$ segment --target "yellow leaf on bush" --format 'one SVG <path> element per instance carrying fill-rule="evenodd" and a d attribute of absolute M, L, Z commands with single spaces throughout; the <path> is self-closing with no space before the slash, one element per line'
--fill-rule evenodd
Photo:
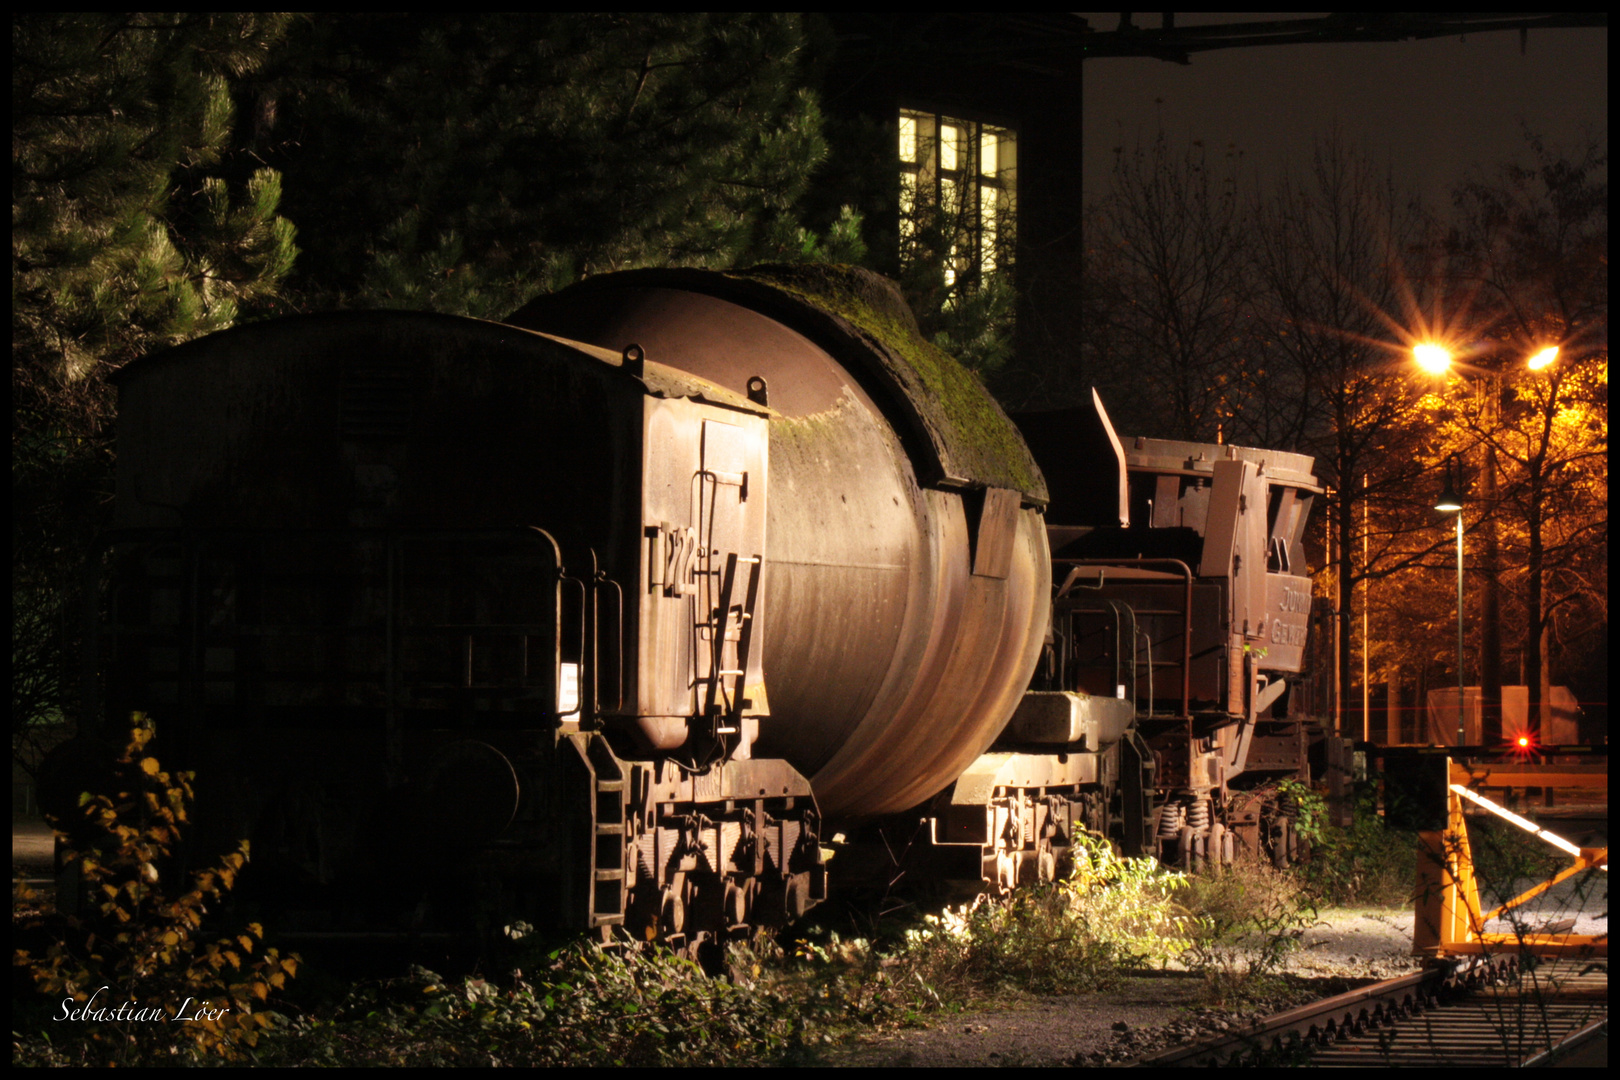
<path fill-rule="evenodd" d="M 159 762 L 154 758 L 148 757 L 142 759 L 140 763 L 141 768 L 144 773 L 150 776 L 156 776 L 160 770 Z"/>

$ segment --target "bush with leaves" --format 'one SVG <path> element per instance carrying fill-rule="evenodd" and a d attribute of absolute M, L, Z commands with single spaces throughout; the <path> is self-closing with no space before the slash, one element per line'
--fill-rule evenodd
<path fill-rule="evenodd" d="M 924 1013 L 961 1007 L 983 991 L 1067 992 L 1105 986 L 1128 967 L 1169 961 L 1186 947 L 1186 919 L 1172 900 L 1182 878 L 1147 859 L 1120 859 L 1103 840 L 1087 840 L 1075 849 L 1076 868 L 1065 881 L 931 917 L 888 945 L 811 930 L 784 945 L 765 937 L 728 946 L 725 977 L 711 978 L 695 963 L 654 945 L 613 950 L 582 944 L 535 956 L 518 955 L 519 970 L 501 983 L 470 976 L 454 983 L 418 967 L 407 977 L 357 987 L 335 1012 L 295 1019 L 262 1042 L 254 1058 L 263 1065 L 317 1062 L 383 1065 L 732 1065 L 800 1062 L 844 1032 L 914 1022 Z"/>
<path fill-rule="evenodd" d="M 654 945 L 617 951 L 583 943 L 550 953 L 533 975 L 517 970 L 504 986 L 473 976 L 454 982 L 416 966 L 407 977 L 357 986 L 329 1019 L 299 1018 L 262 1044 L 256 1059 L 261 1064 L 333 1063 L 387 1066 L 610 1066 L 739 1065 L 772 1060 L 801 1033 L 797 1007 L 780 993 L 739 974 L 727 979 L 708 978 L 696 963 Z"/>
<path fill-rule="evenodd" d="M 1163 963 L 1180 954 L 1187 944 L 1187 920 L 1174 899 L 1185 878 L 1150 859 L 1121 857 L 1105 840 L 1080 835 L 1071 849 L 1073 865 L 1068 877 L 1052 885 L 1017 890 L 1005 899 L 982 898 L 965 908 L 927 917 L 923 928 L 910 932 L 900 958 L 934 992 L 950 991 L 964 983 L 992 986 L 1012 984 L 1036 993 L 1060 993 L 1105 987 L 1127 969 Z"/>
<path fill-rule="evenodd" d="M 1376 791 L 1370 786 L 1358 793 L 1350 826 L 1337 828 L 1320 819 L 1310 836 L 1313 857 L 1300 868 L 1300 879 L 1316 903 L 1341 907 L 1409 907 L 1416 874 L 1417 837 L 1413 833 L 1389 827 L 1378 811 Z"/>
<path fill-rule="evenodd" d="M 152 721 L 136 713 L 130 739 L 118 763 L 117 794 L 81 796 L 82 823 L 52 821 L 60 837 L 72 832 L 79 850 L 67 850 L 60 888 L 77 892 L 83 899 L 64 897 L 54 913 L 47 907 L 21 928 L 24 936 L 51 940 L 40 956 L 27 947 L 14 951 L 14 966 L 24 970 L 47 1001 L 49 1018 L 69 1022 L 19 1039 L 18 1053 L 60 1063 L 111 1064 L 169 1062 L 178 1057 L 235 1059 L 255 1044 L 278 1015 L 265 1009 L 271 995 L 296 973 L 299 957 L 261 949 L 262 927 L 251 923 L 243 932 L 210 939 L 203 931 L 205 916 L 231 889 L 249 854 L 246 841 L 213 868 L 194 871 L 183 885 L 174 860 L 193 800 L 190 773 L 169 774 L 146 749 L 155 734 Z M 39 900 L 18 886 L 14 907 Z"/>
<path fill-rule="evenodd" d="M 1189 920 L 1189 943 L 1180 960 L 1188 969 L 1203 975 L 1213 996 L 1220 1000 L 1267 996 L 1287 957 L 1300 947 L 1305 932 L 1318 923 L 1316 907 L 1304 885 L 1295 875 L 1275 869 L 1263 860 L 1247 858 L 1228 866 L 1212 867 L 1209 872 L 1187 879 L 1182 900 L 1194 914 Z"/>
<path fill-rule="evenodd" d="M 1328 819 L 1326 798 L 1307 784 L 1300 781 L 1285 779 L 1277 782 L 1277 789 L 1280 800 L 1291 803 L 1291 817 L 1293 830 L 1310 844 L 1320 843 L 1323 838 Z"/>

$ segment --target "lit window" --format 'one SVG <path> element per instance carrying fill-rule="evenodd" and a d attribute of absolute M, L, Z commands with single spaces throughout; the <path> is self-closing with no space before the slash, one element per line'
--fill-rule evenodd
<path fill-rule="evenodd" d="M 993 275 L 1011 269 L 1016 191 L 1016 135 L 1009 129 L 917 110 L 902 110 L 899 117 L 900 213 L 901 260 L 910 266 L 926 260 L 940 266 L 948 289 L 971 288 Z"/>
<path fill-rule="evenodd" d="M 900 119 L 899 132 L 899 155 L 902 163 L 915 165 L 917 160 L 917 120 L 913 117 L 902 115 Z"/>

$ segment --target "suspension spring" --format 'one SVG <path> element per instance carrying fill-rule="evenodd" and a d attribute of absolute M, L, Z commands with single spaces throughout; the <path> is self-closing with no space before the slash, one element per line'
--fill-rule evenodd
<path fill-rule="evenodd" d="M 1173 839 L 1177 837 L 1182 826 L 1185 810 L 1184 804 L 1178 802 L 1166 802 L 1162 808 L 1157 832 L 1157 836 L 1161 839 Z"/>
<path fill-rule="evenodd" d="M 1186 816 L 1186 825 L 1197 831 L 1202 832 L 1208 829 L 1211 819 L 1211 811 L 1210 800 L 1206 797 L 1192 799 L 1187 809 Z"/>

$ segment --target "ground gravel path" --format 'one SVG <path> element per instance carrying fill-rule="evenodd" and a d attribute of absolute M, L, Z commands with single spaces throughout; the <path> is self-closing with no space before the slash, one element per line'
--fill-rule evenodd
<path fill-rule="evenodd" d="M 820 1061 L 829 1066 L 910 1066 L 915 1067 L 1113 1065 L 1217 1033 L 1283 1009 L 1418 969 L 1411 955 L 1411 913 L 1364 911 L 1326 911 L 1288 962 L 1286 979 L 1264 998 L 1235 1006 L 1212 1003 L 1206 982 L 1196 974 L 1176 970 L 1130 977 L 1111 990 L 1065 996 L 1011 998 L 1002 1006 L 931 1017 L 924 1026 L 862 1037 L 826 1051 Z"/>

